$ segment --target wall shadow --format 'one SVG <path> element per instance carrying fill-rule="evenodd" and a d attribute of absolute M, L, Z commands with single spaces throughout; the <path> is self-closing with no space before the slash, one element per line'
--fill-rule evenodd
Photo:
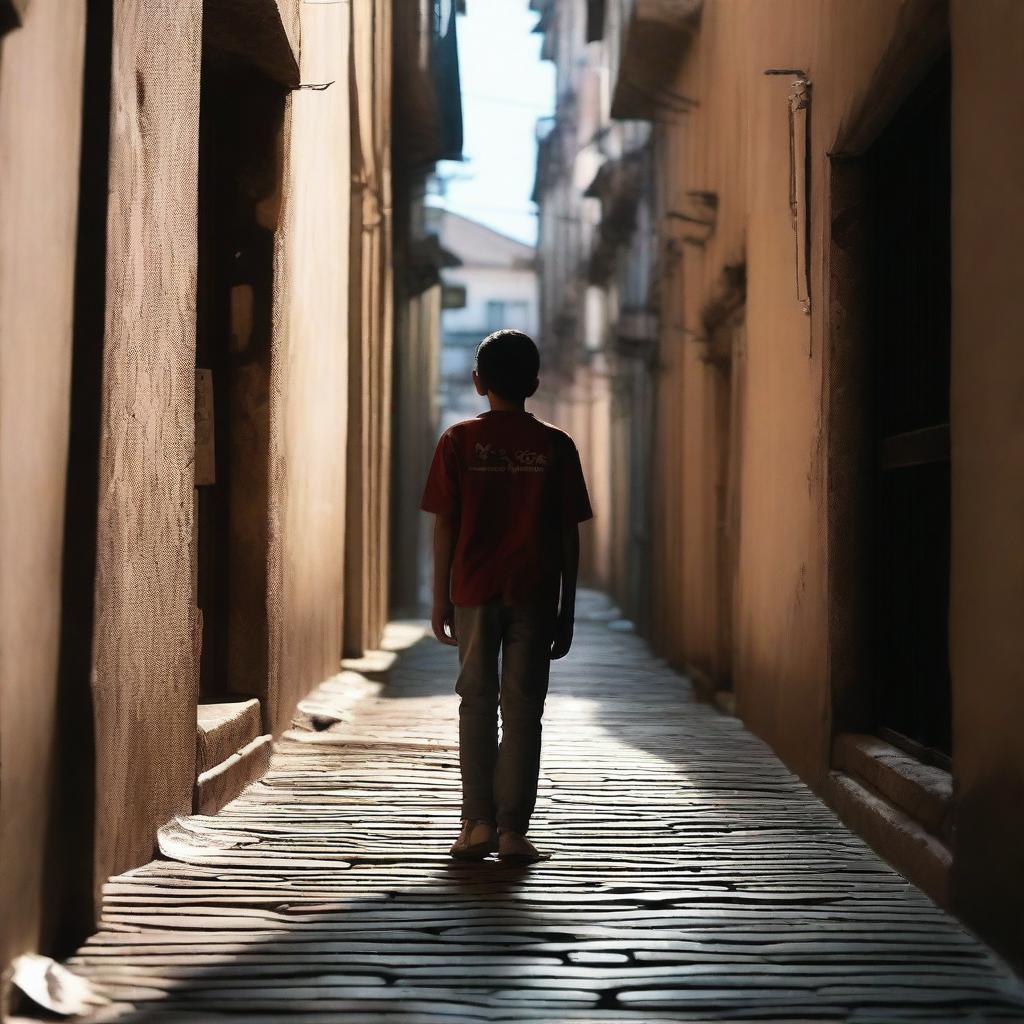
<path fill-rule="evenodd" d="M 87 11 L 84 56 L 78 223 L 76 240 L 68 454 L 67 458 L 62 565 L 61 620 L 57 691 L 58 718 L 55 738 L 58 783 L 50 813 L 44 878 L 56 881 L 56 888 L 43 896 L 56 955 L 68 954 L 95 926 L 95 813 L 97 785 L 92 685 L 91 681 L 97 534 L 98 480 L 106 303 L 107 198 L 109 153 L 112 23 L 111 0 L 90 0 Z"/>

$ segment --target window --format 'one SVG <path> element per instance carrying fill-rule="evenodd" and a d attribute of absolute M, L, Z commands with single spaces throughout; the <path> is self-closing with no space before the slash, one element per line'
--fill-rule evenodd
<path fill-rule="evenodd" d="M 491 332 L 505 328 L 509 328 L 526 332 L 529 328 L 529 305 L 527 301 L 511 300 L 489 300 L 486 304 L 486 331 Z"/>

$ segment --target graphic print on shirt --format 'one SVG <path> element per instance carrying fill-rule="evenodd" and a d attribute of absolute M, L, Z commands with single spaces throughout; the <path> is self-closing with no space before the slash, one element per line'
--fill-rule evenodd
<path fill-rule="evenodd" d="M 437 444 L 421 503 L 423 511 L 450 517 L 457 525 L 457 540 L 451 568 L 451 600 L 459 607 L 479 606 L 500 597 L 507 603 L 533 604 L 556 608 L 560 581 L 563 534 L 566 528 L 591 517 L 592 513 L 578 453 L 569 436 L 523 412 L 489 412 L 449 427 Z"/>
<path fill-rule="evenodd" d="M 516 450 L 512 455 L 504 448 L 498 448 L 492 443 L 475 443 L 474 453 L 476 461 L 468 467 L 470 471 L 485 472 L 544 472 L 549 462 L 549 457 L 541 453 L 525 449 Z"/>

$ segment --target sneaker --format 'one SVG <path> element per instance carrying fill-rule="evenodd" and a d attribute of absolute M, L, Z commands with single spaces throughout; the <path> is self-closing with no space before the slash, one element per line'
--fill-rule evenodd
<path fill-rule="evenodd" d="M 489 854 L 498 850 L 498 838 L 495 827 L 489 823 L 484 821 L 465 819 L 462 824 L 462 828 L 458 838 L 451 848 L 450 855 L 455 858 L 469 860 L 481 860 Z"/>
<path fill-rule="evenodd" d="M 512 830 L 503 829 L 499 832 L 498 843 L 498 855 L 503 862 L 515 864 L 522 864 L 531 863 L 543 859 L 543 855 L 538 850 L 525 836 Z"/>

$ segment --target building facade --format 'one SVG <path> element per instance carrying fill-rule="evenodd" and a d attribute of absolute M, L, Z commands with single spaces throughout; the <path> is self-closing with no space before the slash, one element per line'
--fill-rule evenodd
<path fill-rule="evenodd" d="M 411 177 L 452 146 L 443 122 L 407 108 L 411 80 L 417 105 L 457 101 L 457 64 L 444 60 L 438 11 L 426 0 L 304 5 L 296 1 L 1 0 L 0 9 L 0 491 L 2 495 L 0 625 L 0 966 L 27 950 L 61 954 L 92 927 L 99 888 L 108 876 L 152 858 L 158 828 L 181 813 L 214 811 L 264 770 L 273 736 L 289 725 L 298 699 L 339 669 L 340 658 L 377 644 L 388 606 L 392 353 L 395 322 L 407 322 L 412 293 L 392 278 L 393 224 L 415 200 Z M 392 117 L 417 119 L 416 153 L 391 154 Z"/>
<path fill-rule="evenodd" d="M 1024 957 L 1024 827 L 1017 811 L 1024 788 L 1024 692 L 1019 685 L 1022 559 L 1021 393 L 1024 363 L 1017 345 L 1024 266 L 1020 261 L 1024 7 L 1006 0 L 913 0 L 852 5 L 834 1 L 602 0 L 538 3 L 547 51 L 559 64 L 559 109 L 541 153 L 544 338 L 563 352 L 567 381 L 601 407 L 582 309 L 594 236 L 579 155 L 592 137 L 582 81 L 607 69 L 607 106 L 614 121 L 649 123 L 649 228 L 638 217 L 632 243 L 652 248 L 651 307 L 657 314 L 651 466 L 650 635 L 658 649 L 774 747 L 795 771 L 904 873 L 1014 959 Z M 591 427 L 590 459 L 610 459 L 615 447 Z"/>
<path fill-rule="evenodd" d="M 457 421 L 475 415 L 485 407 L 485 401 L 476 393 L 471 380 L 476 348 L 484 337 L 498 329 L 513 328 L 534 337 L 537 331 L 537 282 L 533 247 L 452 211 L 437 210 L 441 245 L 457 264 L 444 272 L 444 283 L 448 299 L 442 312 L 442 338 L 440 376 L 441 429 L 445 429 Z"/>
<path fill-rule="evenodd" d="M 539 398 L 549 417 L 576 437 L 592 493 L 596 517 L 581 533 L 581 570 L 588 581 L 611 592 L 628 618 L 645 630 L 649 618 L 651 541 L 649 508 L 656 330 L 651 180 L 652 130 L 645 120 L 613 120 L 611 108 L 611 45 L 602 38 L 601 23 L 586 3 L 534 0 L 532 5 L 541 15 L 536 30 L 543 34 L 542 55 L 556 64 L 556 107 L 554 116 L 538 123 L 538 164 L 533 198 L 539 207 L 540 336 L 543 349 L 544 374 Z"/>

